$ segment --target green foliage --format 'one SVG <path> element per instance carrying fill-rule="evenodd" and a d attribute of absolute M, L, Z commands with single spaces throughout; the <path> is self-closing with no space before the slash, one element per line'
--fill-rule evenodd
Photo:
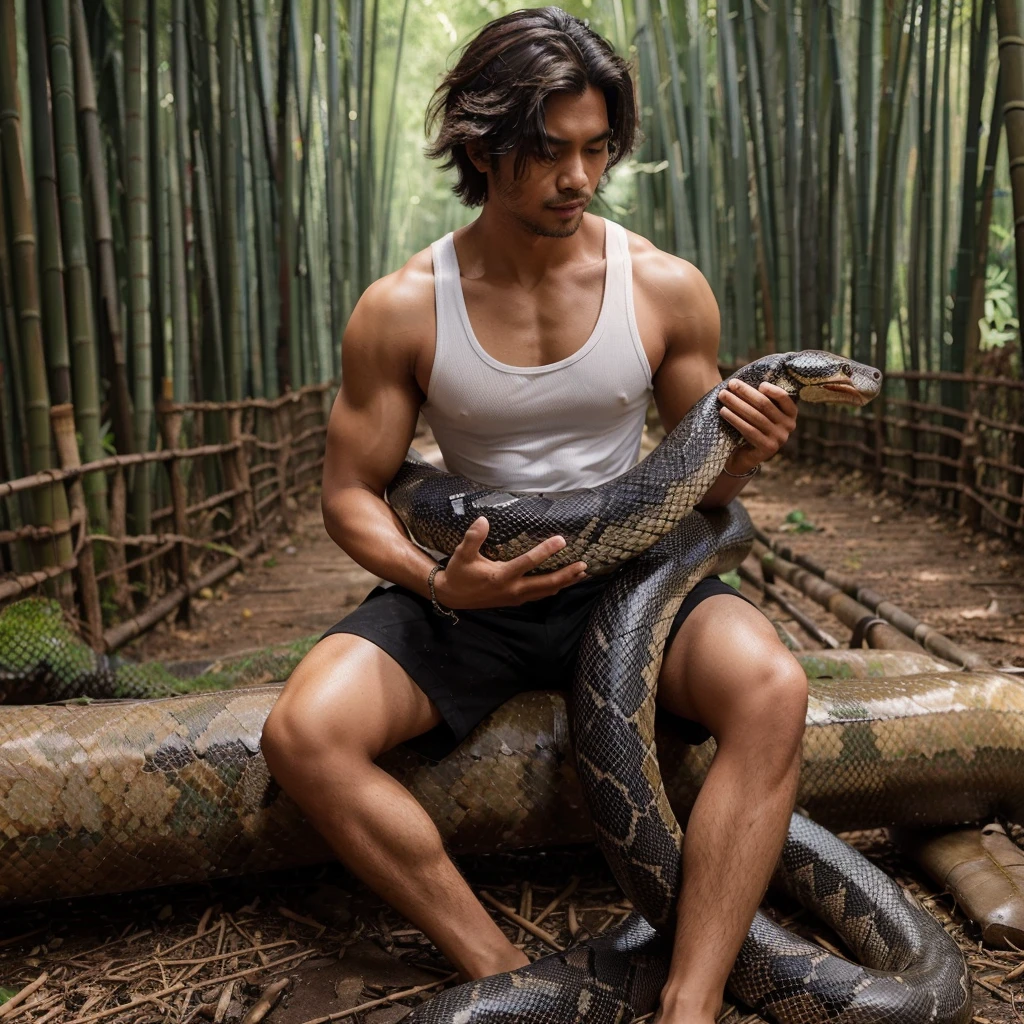
<path fill-rule="evenodd" d="M 979 320 L 980 338 L 980 348 L 985 349 L 992 349 L 1014 341 L 1019 330 L 1019 320 L 1014 314 L 1012 284 L 1007 280 L 1009 272 L 1007 267 L 997 268 L 990 263 L 986 269 L 984 316 Z"/>
<path fill-rule="evenodd" d="M 799 533 L 816 531 L 817 527 L 810 521 L 802 510 L 795 509 L 787 513 L 782 530 L 790 532 L 795 532 Z"/>
<path fill-rule="evenodd" d="M 741 579 L 738 571 L 734 570 L 726 573 L 719 574 L 719 579 L 737 590 L 741 590 Z"/>

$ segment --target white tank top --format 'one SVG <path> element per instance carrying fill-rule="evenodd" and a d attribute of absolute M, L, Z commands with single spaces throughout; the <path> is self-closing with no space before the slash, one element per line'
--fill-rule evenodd
<path fill-rule="evenodd" d="M 448 470 L 490 487 L 529 492 L 557 492 L 601 485 L 635 465 L 651 391 L 651 369 L 637 330 L 633 302 L 631 265 L 625 228 L 602 217 L 606 224 L 604 293 L 599 318 L 589 339 L 575 352 L 558 362 L 537 366 L 514 366 L 497 361 L 482 348 L 469 321 L 452 231 L 432 244 L 437 331 L 434 360 L 422 413 L 432 430 Z"/>

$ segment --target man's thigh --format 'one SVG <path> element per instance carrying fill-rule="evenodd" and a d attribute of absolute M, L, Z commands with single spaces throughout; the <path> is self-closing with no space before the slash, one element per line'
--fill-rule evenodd
<path fill-rule="evenodd" d="M 358 747 L 372 758 L 404 741 L 428 731 L 442 720 L 438 709 L 402 667 L 388 654 L 369 640 L 353 634 L 337 633 L 324 637 L 307 654 L 291 674 L 267 721 L 264 735 L 278 731 L 291 738 L 333 746 L 340 744 Z"/>
<path fill-rule="evenodd" d="M 719 738 L 740 716 L 750 717 L 751 711 L 785 719 L 798 718 L 802 724 L 806 695 L 806 678 L 799 663 L 779 639 L 773 625 L 757 607 L 736 595 L 716 594 L 705 599 L 687 616 L 665 652 L 659 679 L 658 704 L 677 715 L 697 721 Z"/>

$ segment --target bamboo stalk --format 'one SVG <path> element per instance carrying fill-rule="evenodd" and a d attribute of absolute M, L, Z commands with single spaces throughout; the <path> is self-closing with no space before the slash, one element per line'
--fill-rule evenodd
<path fill-rule="evenodd" d="M 101 339 L 108 345 L 113 370 L 111 392 L 113 429 L 117 450 L 123 453 L 135 452 L 132 400 L 128 384 L 127 363 L 122 332 L 119 289 L 114 255 L 113 236 L 106 167 L 102 154 L 102 146 L 87 27 L 82 0 L 71 0 L 74 51 L 75 91 L 87 166 L 93 222 L 92 227 L 99 281 Z"/>
<path fill-rule="evenodd" d="M 60 219 L 52 120 L 49 97 L 50 89 L 45 27 L 42 5 L 30 4 L 26 11 L 26 29 L 29 79 L 32 110 L 32 148 L 36 187 L 35 194 L 39 236 L 39 269 L 41 280 L 42 330 L 45 343 L 51 396 L 57 404 L 71 401 L 71 376 L 64 289 L 64 267 L 60 231 Z"/>
<path fill-rule="evenodd" d="M 0 148 L 12 222 L 14 278 L 27 413 L 29 464 L 35 473 L 49 469 L 54 465 L 49 416 L 50 400 L 42 336 L 36 258 L 35 234 L 20 132 L 20 112 L 16 77 L 14 0 L 0 0 Z M 41 487 L 34 495 L 34 523 L 47 525 L 67 518 L 66 495 L 59 486 Z M 67 563 L 72 558 L 70 540 L 66 536 L 58 540 L 53 551 L 48 544 L 36 551 L 42 566 Z M 65 587 L 60 594 L 66 601 L 71 596 Z"/>
<path fill-rule="evenodd" d="M 80 538 L 76 550 L 79 590 L 85 611 L 86 641 L 97 651 L 103 651 L 103 626 L 100 597 L 97 582 L 93 547 L 89 537 L 86 499 L 81 479 L 75 477 L 68 489 L 71 512 L 81 519 Z M 77 469 L 80 465 L 79 451 L 75 435 L 73 408 L 70 404 L 54 405 L 51 415 L 59 458 L 63 469 Z"/>
<path fill-rule="evenodd" d="M 63 246 L 66 262 L 66 284 L 73 370 L 75 424 L 82 437 L 82 458 L 86 463 L 103 456 L 100 420 L 100 386 L 93 303 L 93 285 L 88 261 L 76 119 L 75 81 L 71 47 L 71 24 L 67 0 L 47 0 L 46 21 L 49 43 L 54 128 L 59 148 L 58 164 Z M 105 475 L 98 473 L 85 477 L 83 484 L 91 524 L 99 531 L 107 528 L 107 491 Z"/>
<path fill-rule="evenodd" d="M 150 285 L 149 191 L 146 163 L 148 129 L 143 101 L 143 68 L 144 0 L 123 0 L 126 181 L 128 218 L 128 255 L 130 270 L 128 297 L 133 360 L 134 400 L 134 437 L 136 451 L 149 451 L 153 419 L 152 347 Z M 139 532 L 149 532 L 152 488 L 148 469 L 141 468 L 132 489 L 135 528 Z"/>

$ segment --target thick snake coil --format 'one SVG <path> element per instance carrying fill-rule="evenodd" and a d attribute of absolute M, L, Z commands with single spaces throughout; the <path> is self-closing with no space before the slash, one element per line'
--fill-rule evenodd
<path fill-rule="evenodd" d="M 707 517 L 690 511 L 717 476 L 739 437 L 717 414 L 717 386 L 643 463 L 605 487 L 560 496 L 496 494 L 408 459 L 389 490 L 389 499 L 420 542 L 449 552 L 479 513 L 491 521 L 486 555 L 509 559 L 556 532 L 570 542 L 543 569 L 584 558 L 594 573 L 623 567 L 601 597 L 581 649 L 575 723 L 579 775 L 603 850 L 639 913 L 614 934 L 518 971 L 451 990 L 414 1012 L 415 1021 L 622 1021 L 653 1008 L 666 970 L 664 942 L 654 929 L 669 930 L 678 889 L 681 835 L 667 795 L 683 810 L 691 804 L 710 756 L 659 734 L 657 746 L 669 769 L 665 787 L 656 755 L 653 692 L 668 626 L 686 591 L 702 576 L 737 563 L 749 539 L 749 524 L 738 504 Z M 110 706 L 0 709 L 0 899 L 23 899 L 151 884 L 320 859 L 324 844 L 298 842 L 295 809 L 273 788 L 257 755 L 259 732 L 277 689 L 267 688 Z M 830 826 L 860 827 L 903 821 L 958 821 L 1023 807 L 1020 722 L 1024 704 L 1008 677 L 948 673 L 904 677 L 901 694 L 866 681 L 812 691 L 799 803 Z M 832 924 L 867 969 L 796 938 L 758 914 L 729 981 L 737 997 L 781 1021 L 965 1021 L 970 1014 L 964 959 L 936 922 L 867 861 L 813 823 L 794 816 L 780 864 L 779 880 Z M 560 697 L 537 693 L 512 702 L 436 769 L 399 750 L 382 762 L 427 806 L 454 851 L 579 838 L 588 832 L 566 747 Z M 861 403 L 878 391 L 878 372 L 818 351 L 768 356 L 736 373 L 755 386 L 767 379 L 806 400 Z"/>

